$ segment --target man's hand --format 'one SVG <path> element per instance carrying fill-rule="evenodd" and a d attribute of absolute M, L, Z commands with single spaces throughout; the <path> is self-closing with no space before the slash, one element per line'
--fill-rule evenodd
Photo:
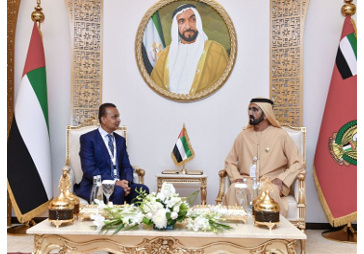
<path fill-rule="evenodd" d="M 120 181 L 116 181 L 116 185 L 122 187 L 124 189 L 125 195 L 126 196 L 128 196 L 130 193 L 131 189 L 132 188 L 128 187 L 128 183 L 130 183 L 126 180 L 118 180 Z"/>
<path fill-rule="evenodd" d="M 276 178 L 271 182 L 274 184 L 278 186 L 281 193 L 282 193 L 283 189 L 283 183 L 280 179 Z"/>

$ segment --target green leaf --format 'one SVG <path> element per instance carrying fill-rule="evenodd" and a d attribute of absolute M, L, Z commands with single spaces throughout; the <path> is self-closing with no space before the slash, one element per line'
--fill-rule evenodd
<path fill-rule="evenodd" d="M 124 228 L 124 225 L 122 224 L 118 227 L 117 228 L 114 232 L 113 235 L 117 234 L 120 230 Z"/>
<path fill-rule="evenodd" d="M 185 198 L 184 199 L 191 207 L 197 198 L 200 191 L 198 190 L 192 193 L 188 196 Z"/>
<path fill-rule="evenodd" d="M 143 219 L 143 223 L 145 223 L 147 225 L 152 225 L 153 223 L 151 219 L 147 219 L 145 216 Z"/>
<path fill-rule="evenodd" d="M 126 230 L 130 230 L 138 227 L 140 225 L 134 225 L 134 226 L 127 228 L 124 229 Z"/>

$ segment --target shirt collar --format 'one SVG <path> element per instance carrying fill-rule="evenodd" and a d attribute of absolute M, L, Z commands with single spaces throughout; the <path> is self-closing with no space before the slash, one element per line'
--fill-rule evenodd
<path fill-rule="evenodd" d="M 109 134 L 109 133 L 105 131 L 100 125 L 99 127 L 99 131 L 102 136 L 103 137 L 107 137 L 105 136 Z M 114 136 L 113 132 L 111 133 L 110 133 L 113 137 Z"/>

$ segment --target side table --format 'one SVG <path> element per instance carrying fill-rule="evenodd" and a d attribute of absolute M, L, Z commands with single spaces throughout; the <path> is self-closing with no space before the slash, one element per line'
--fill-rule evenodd
<path fill-rule="evenodd" d="M 157 179 L 157 192 L 159 192 L 162 186 L 163 182 L 174 183 L 200 183 L 201 201 L 201 205 L 206 205 L 207 189 L 206 191 L 207 183 L 207 175 L 204 174 L 198 175 L 180 174 L 182 173 L 176 174 L 165 174 L 161 173 L 156 175 Z"/>

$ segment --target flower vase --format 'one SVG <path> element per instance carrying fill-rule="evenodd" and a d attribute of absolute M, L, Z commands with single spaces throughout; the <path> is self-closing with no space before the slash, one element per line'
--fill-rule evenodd
<path fill-rule="evenodd" d="M 153 229 L 156 230 L 173 230 L 174 228 L 174 224 L 168 225 L 166 226 L 168 227 L 162 228 L 158 228 L 154 225 L 156 224 L 153 224 Z"/>

